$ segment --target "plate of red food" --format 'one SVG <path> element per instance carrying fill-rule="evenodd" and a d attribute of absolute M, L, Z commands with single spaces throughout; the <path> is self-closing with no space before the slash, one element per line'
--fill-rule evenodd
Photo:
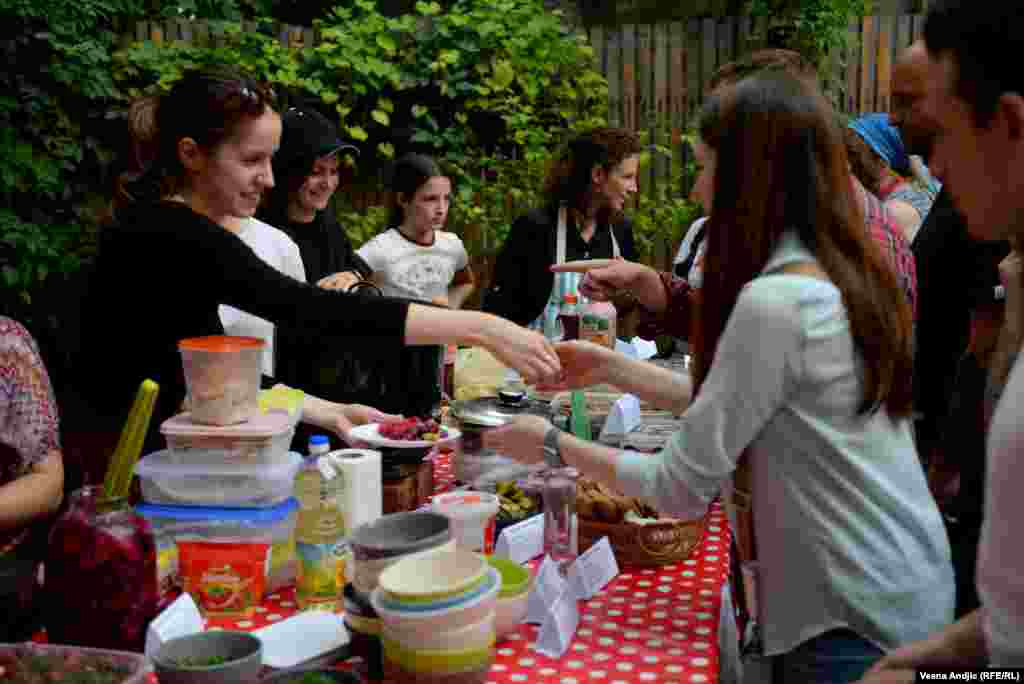
<path fill-rule="evenodd" d="M 350 438 L 370 445 L 394 448 L 425 448 L 450 443 L 462 436 L 459 430 L 446 426 L 442 426 L 432 418 L 409 417 L 401 420 L 361 425 L 350 430 L 348 434 Z"/>

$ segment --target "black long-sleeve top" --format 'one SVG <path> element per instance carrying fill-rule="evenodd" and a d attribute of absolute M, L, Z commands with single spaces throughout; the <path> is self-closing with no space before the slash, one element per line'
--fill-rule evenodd
<path fill-rule="evenodd" d="M 516 219 L 497 259 L 492 283 L 485 296 L 483 310 L 523 325 L 528 325 L 542 313 L 550 295 L 554 282 L 554 274 L 548 269 L 556 260 L 557 229 L 557 207 L 532 210 Z M 631 224 L 627 218 L 611 226 L 599 225 L 589 242 L 583 241 L 578 229 L 569 217 L 566 228 L 566 261 L 613 257 L 611 234 L 613 230 L 622 257 L 631 261 L 636 261 L 636 250 Z"/>
<path fill-rule="evenodd" d="M 402 344 L 409 302 L 396 299 L 346 294 L 325 290 L 294 280 L 266 264 L 240 238 L 178 202 L 158 202 L 134 205 L 118 213 L 117 223 L 102 231 L 95 275 L 85 306 L 83 345 L 89 366 L 84 375 L 91 385 L 84 388 L 97 404 L 123 419 L 143 378 L 151 378 L 161 386 L 146 442 L 146 450 L 161 446 L 155 437 L 161 421 L 177 412 L 186 393 L 178 340 L 191 337 L 223 334 L 217 305 L 228 304 L 281 325 L 295 326 L 345 348 Z"/>
<path fill-rule="evenodd" d="M 315 284 L 324 277 L 338 272 L 350 270 L 357 272 L 365 278 L 372 274 L 372 269 L 354 250 L 350 240 L 344 229 L 333 217 L 333 211 L 330 207 L 326 210 L 318 212 L 313 221 L 305 224 L 291 221 L 286 216 L 271 212 L 261 213 L 261 219 L 286 233 L 298 245 L 308 282 Z"/>

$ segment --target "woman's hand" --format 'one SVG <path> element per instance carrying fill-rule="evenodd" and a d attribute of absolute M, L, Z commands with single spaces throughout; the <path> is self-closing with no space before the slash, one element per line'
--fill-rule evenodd
<path fill-rule="evenodd" d="M 401 420 L 403 416 L 384 413 L 372 407 L 359 404 L 344 404 L 325 400 L 310 394 L 306 394 L 303 403 L 302 421 L 333 432 L 351 446 L 361 448 L 367 445 L 350 438 L 349 433 L 354 426 L 370 423 L 386 422 Z"/>
<path fill-rule="evenodd" d="M 551 423 L 538 416 L 522 416 L 515 419 L 505 426 L 483 432 L 483 443 L 485 447 L 492 449 L 518 462 L 528 465 L 544 462 L 543 447 L 544 437 L 547 431 L 551 427 Z"/>
<path fill-rule="evenodd" d="M 323 289 L 346 291 L 353 285 L 361 280 L 358 274 L 351 271 L 342 271 L 324 277 L 317 282 L 317 286 Z"/>
<path fill-rule="evenodd" d="M 629 291 L 643 281 L 646 272 L 656 273 L 644 265 L 618 258 L 614 260 L 608 265 L 588 270 L 580 283 L 580 291 L 584 296 L 597 301 L 608 301 L 617 296 Z M 559 272 L 561 266 L 554 265 L 550 267 L 553 272 Z"/>
<path fill-rule="evenodd" d="M 527 384 L 555 383 L 559 380 L 561 369 L 559 358 L 551 344 L 540 334 L 495 316 L 488 316 L 481 332 L 481 345 L 488 349 L 503 364 L 517 371 Z"/>
<path fill-rule="evenodd" d="M 556 344 L 554 348 L 559 357 L 563 371 L 559 382 L 551 385 L 537 385 L 540 391 L 553 391 L 584 388 L 607 383 L 609 378 L 609 371 L 616 361 L 616 354 L 608 348 L 587 341 L 571 341 Z"/>

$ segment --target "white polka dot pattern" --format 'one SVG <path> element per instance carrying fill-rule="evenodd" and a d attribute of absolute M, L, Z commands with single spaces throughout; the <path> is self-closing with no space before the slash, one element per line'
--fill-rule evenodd
<path fill-rule="evenodd" d="M 523 624 L 516 633 L 498 643 L 495 659 L 486 681 L 490 684 L 525 682 L 540 684 L 641 684 L 649 682 L 684 684 L 717 683 L 719 660 L 716 638 L 720 607 L 720 588 L 728 576 L 730 533 L 724 511 L 717 500 L 708 511 L 703 539 L 687 559 L 655 568 L 626 567 L 598 596 L 580 605 L 581 621 L 574 640 L 561 659 L 551 659 L 535 650 L 538 626 Z M 294 593 L 289 587 L 266 597 L 254 614 L 236 620 L 210 619 L 210 628 L 255 630 L 296 613 Z M 451 487 L 454 477 L 450 454 L 433 454 L 435 489 L 443 492 Z M 536 571 L 536 558 L 529 566 Z M 351 667 L 352 660 L 341 667 Z"/>

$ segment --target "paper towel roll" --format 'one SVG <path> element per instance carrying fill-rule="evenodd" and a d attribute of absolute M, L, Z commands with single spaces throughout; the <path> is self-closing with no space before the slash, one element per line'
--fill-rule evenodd
<path fill-rule="evenodd" d="M 346 536 L 362 524 L 371 522 L 381 517 L 383 496 L 382 481 L 382 457 L 379 451 L 364 449 L 342 449 L 328 453 L 331 463 L 335 465 L 338 476 L 343 478 L 344 484 L 339 495 L 342 514 L 345 522 L 345 532 Z"/>

